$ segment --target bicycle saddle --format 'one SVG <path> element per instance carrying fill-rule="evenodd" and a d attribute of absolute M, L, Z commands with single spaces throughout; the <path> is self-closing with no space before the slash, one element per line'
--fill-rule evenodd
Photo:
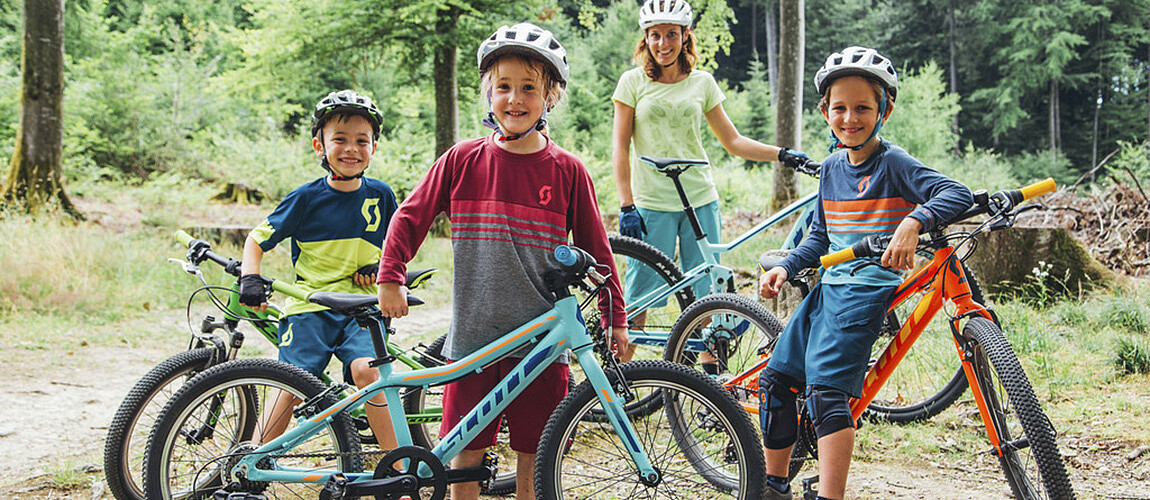
<path fill-rule="evenodd" d="M 640 154 L 639 159 L 662 172 L 674 166 L 679 166 L 684 168 L 689 168 L 693 166 L 703 166 L 708 164 L 706 160 L 683 159 L 654 157 Z"/>
<path fill-rule="evenodd" d="M 357 309 L 378 304 L 378 296 L 361 294 L 337 292 L 316 292 L 309 297 L 309 301 L 329 308 L 335 311 L 344 311 Z M 425 301 L 416 296 L 408 294 L 407 297 L 407 302 L 409 306 L 424 305 Z"/>

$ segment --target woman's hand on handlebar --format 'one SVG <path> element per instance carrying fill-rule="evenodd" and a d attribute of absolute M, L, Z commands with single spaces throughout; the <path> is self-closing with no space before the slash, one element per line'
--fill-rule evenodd
<path fill-rule="evenodd" d="M 407 295 L 406 290 L 401 284 L 392 282 L 379 284 L 378 300 L 379 304 L 379 308 L 383 316 L 394 318 L 399 318 L 408 315 Z"/>
<path fill-rule="evenodd" d="M 766 299 L 772 299 L 777 296 L 782 286 L 786 281 L 788 277 L 787 271 L 779 265 L 769 270 L 760 277 L 760 295 Z"/>
<path fill-rule="evenodd" d="M 886 267 L 898 270 L 909 270 L 913 268 L 918 239 L 923 225 L 916 219 L 906 216 L 897 228 L 881 258 L 881 264 Z"/>

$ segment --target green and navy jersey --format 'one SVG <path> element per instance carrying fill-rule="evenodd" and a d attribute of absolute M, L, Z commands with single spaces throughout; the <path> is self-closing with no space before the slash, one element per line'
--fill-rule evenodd
<path fill-rule="evenodd" d="M 926 166 L 899 147 L 883 140 L 878 149 L 859 165 L 850 164 L 845 150 L 832 154 L 822 164 L 816 213 L 810 234 L 781 264 L 792 277 L 802 268 L 818 266 L 820 256 L 848 248 L 869 234 L 892 235 L 904 218 L 911 217 L 922 223 L 924 233 L 949 221 L 971 207 L 974 198 L 967 187 Z M 860 261 L 856 259 L 832 267 L 824 273 L 822 280 L 827 283 L 853 283 L 879 286 L 898 285 L 901 281 L 901 273 L 881 266 L 867 266 L 851 274 Z"/>
<path fill-rule="evenodd" d="M 351 275 L 362 266 L 378 263 L 390 220 L 397 207 L 394 193 L 386 183 L 365 177 L 359 189 L 351 192 L 345 192 L 334 189 L 322 178 L 301 186 L 290 193 L 251 235 L 266 253 L 285 239 L 290 239 L 291 257 L 296 278 L 295 285 L 309 292 L 320 291 L 358 293 L 372 293 L 374 289 L 355 286 Z M 289 315 L 325 309 L 321 306 L 288 298 L 284 313 Z"/>

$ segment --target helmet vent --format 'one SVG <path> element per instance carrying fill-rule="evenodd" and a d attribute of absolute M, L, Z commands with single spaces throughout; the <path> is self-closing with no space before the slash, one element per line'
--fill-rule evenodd
<path fill-rule="evenodd" d="M 517 33 L 514 31 L 508 31 L 506 34 L 506 38 L 511 40 L 515 40 L 517 37 Z"/>
<path fill-rule="evenodd" d="M 549 49 L 554 50 L 561 48 L 559 44 L 554 40 L 553 39 L 549 45 Z M 566 61 L 565 56 L 564 57 L 564 61 Z"/>
<path fill-rule="evenodd" d="M 851 63 L 858 63 L 862 58 L 862 54 L 853 54 L 851 58 Z"/>
<path fill-rule="evenodd" d="M 527 42 L 532 42 L 539 38 L 539 35 L 535 33 L 528 33 L 527 38 Z"/>

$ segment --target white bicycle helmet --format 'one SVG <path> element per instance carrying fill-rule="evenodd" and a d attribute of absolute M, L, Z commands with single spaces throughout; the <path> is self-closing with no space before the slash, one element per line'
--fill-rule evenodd
<path fill-rule="evenodd" d="M 639 12 L 639 27 L 643 30 L 658 24 L 676 24 L 687 28 L 691 27 L 693 14 L 690 4 L 684 0 L 646 0 Z"/>
<path fill-rule="evenodd" d="M 824 95 L 830 82 L 839 77 L 853 75 L 874 77 L 884 84 L 893 102 L 896 98 L 898 87 L 898 77 L 891 61 L 873 49 L 857 46 L 852 46 L 831 55 L 816 73 L 815 78 L 816 89 L 820 95 Z"/>
<path fill-rule="evenodd" d="M 519 23 L 512 26 L 502 26 L 479 46 L 477 53 L 477 61 L 480 72 L 486 71 L 496 57 L 505 54 L 518 54 L 536 58 L 541 58 L 551 66 L 551 72 L 560 84 L 565 86 L 569 78 L 569 69 L 565 50 L 551 32 L 529 23 Z"/>

